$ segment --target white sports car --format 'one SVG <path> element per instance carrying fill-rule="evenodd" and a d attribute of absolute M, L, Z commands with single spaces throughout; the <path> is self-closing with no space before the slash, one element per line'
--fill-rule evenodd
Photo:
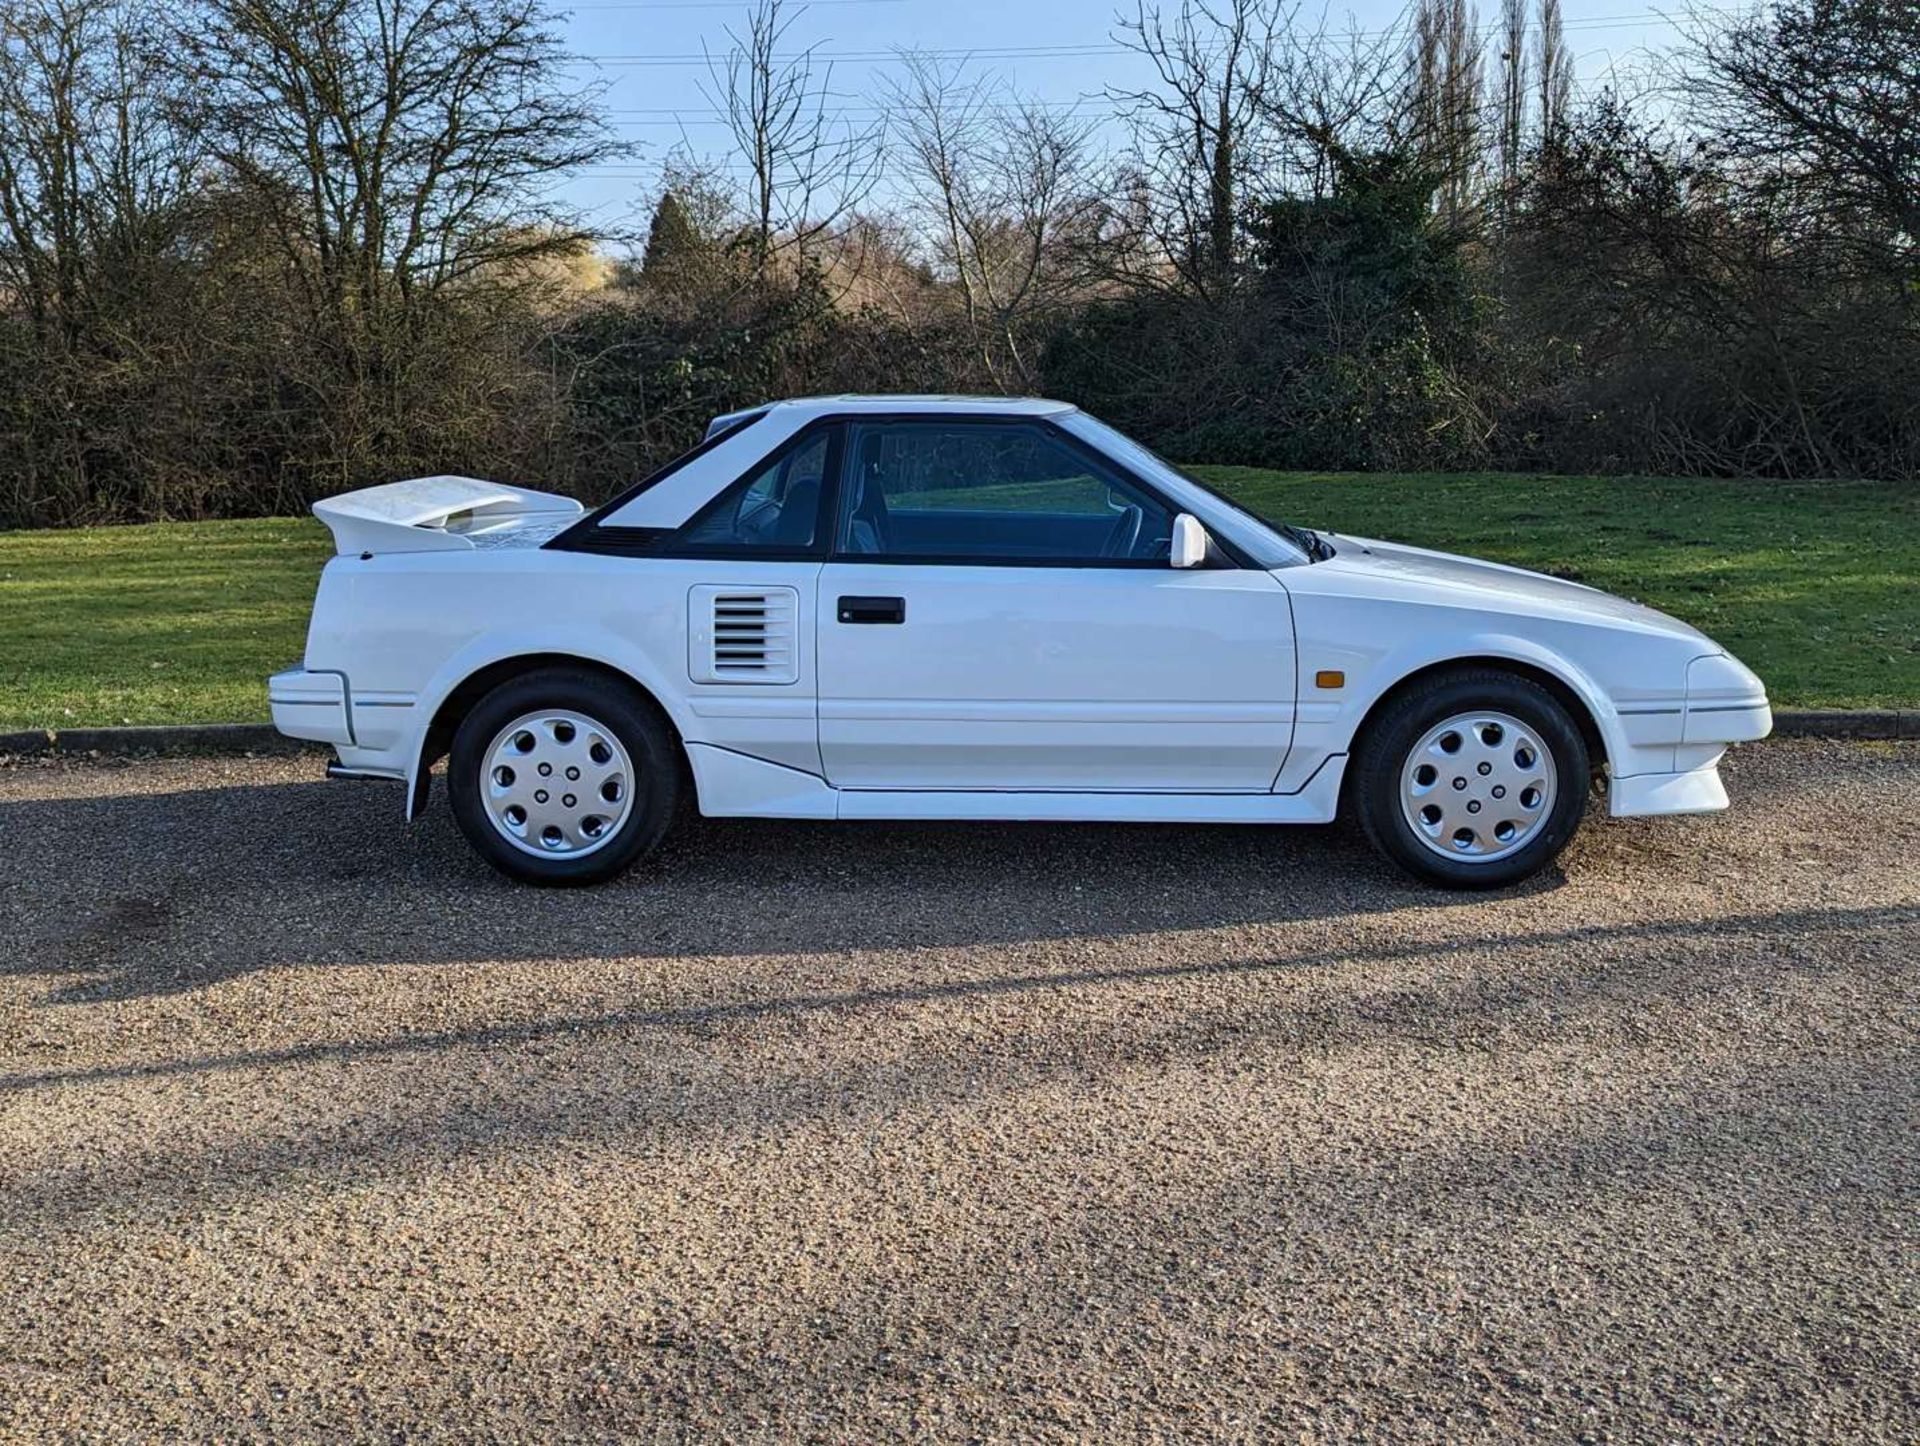
<path fill-rule="evenodd" d="M 1613 815 L 1688 814 L 1727 806 L 1716 764 L 1729 743 L 1766 736 L 1772 717 L 1760 679 L 1705 636 L 1670 617 L 1584 586 L 1498 565 L 1262 521 L 1087 414 L 1048 401 L 880 396 L 792 400 L 717 419 L 700 446 L 590 513 L 570 499 L 459 477 L 432 477 L 349 493 L 315 506 L 338 545 L 321 578 L 303 665 L 269 680 L 273 719 L 283 734 L 333 745 L 332 775 L 405 780 L 408 817 L 418 815 L 442 755 L 456 819 L 475 848 L 508 875 L 544 884 L 605 880 L 656 848 L 685 799 L 706 815 L 785 818 L 1326 823 L 1348 807 L 1384 855 L 1443 886 L 1503 886 L 1547 865 L 1579 827 L 1594 772 L 1604 766 Z"/>

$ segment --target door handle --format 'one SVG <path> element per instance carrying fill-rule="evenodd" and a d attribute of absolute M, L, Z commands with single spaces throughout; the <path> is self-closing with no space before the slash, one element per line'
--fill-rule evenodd
<path fill-rule="evenodd" d="M 838 599 L 837 610 L 838 621 L 845 624 L 904 624 L 906 612 L 904 597 L 843 596 Z"/>

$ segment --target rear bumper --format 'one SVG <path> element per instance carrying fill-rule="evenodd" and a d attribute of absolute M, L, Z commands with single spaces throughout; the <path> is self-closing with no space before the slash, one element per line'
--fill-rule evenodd
<path fill-rule="evenodd" d="M 268 693 L 272 720 L 277 731 L 289 737 L 347 747 L 355 743 L 345 677 L 342 673 L 292 668 L 268 678 Z"/>

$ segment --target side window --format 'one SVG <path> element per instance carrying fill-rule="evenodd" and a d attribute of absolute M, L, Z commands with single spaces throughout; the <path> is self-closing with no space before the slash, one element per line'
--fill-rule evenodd
<path fill-rule="evenodd" d="M 1164 561 L 1169 555 L 1172 517 L 1162 505 L 1098 461 L 1031 423 L 951 423 L 911 421 L 850 424 L 846 469 L 835 541 L 839 554 L 955 561 L 1086 564 Z"/>
<path fill-rule="evenodd" d="M 760 469 L 730 486 L 678 531 L 668 542 L 666 551 L 753 550 L 788 552 L 809 550 L 816 544 L 831 430 L 823 429 L 784 450 Z"/>

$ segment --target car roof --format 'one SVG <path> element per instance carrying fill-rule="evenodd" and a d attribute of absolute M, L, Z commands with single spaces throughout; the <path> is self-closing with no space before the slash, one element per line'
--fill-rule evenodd
<path fill-rule="evenodd" d="M 851 394 L 824 398 L 795 398 L 774 403 L 778 408 L 793 407 L 810 411 L 967 411 L 988 411 L 1026 417 L 1047 417 L 1059 411 L 1074 411 L 1066 401 L 1049 401 L 1043 398 L 963 398 L 959 396 L 888 396 L 884 394 Z"/>
<path fill-rule="evenodd" d="M 713 419 L 707 429 L 708 436 L 743 417 L 775 411 L 794 417 L 839 417 L 869 413 L 896 415 L 900 413 L 923 413 L 929 417 L 1056 417 L 1074 409 L 1065 401 L 1049 401 L 1045 398 L 955 398 L 951 396 L 890 396 L 886 394 L 845 394 L 823 398 L 788 398 L 783 401 L 770 401 L 761 407 L 745 407 Z"/>

